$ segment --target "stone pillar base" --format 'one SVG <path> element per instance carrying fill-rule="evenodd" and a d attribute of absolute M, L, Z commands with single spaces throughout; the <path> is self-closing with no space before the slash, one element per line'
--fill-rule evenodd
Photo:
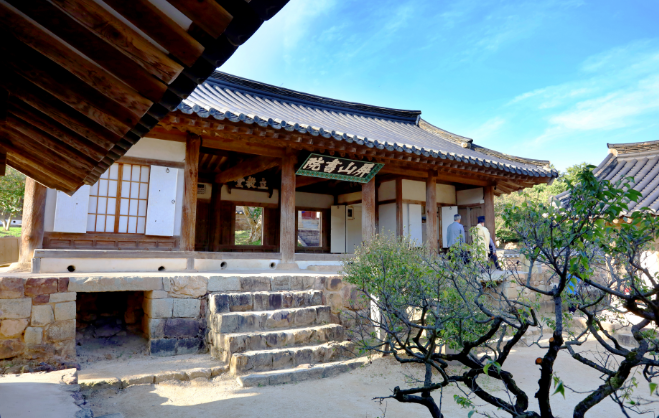
<path fill-rule="evenodd" d="M 277 263 L 276 270 L 299 270 L 300 268 L 298 264 L 294 262 L 282 262 L 278 264 Z"/>

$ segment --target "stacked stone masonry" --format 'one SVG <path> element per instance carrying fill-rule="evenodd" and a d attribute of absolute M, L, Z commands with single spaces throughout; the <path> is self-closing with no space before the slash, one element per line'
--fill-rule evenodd
<path fill-rule="evenodd" d="M 364 305 L 354 287 L 345 284 L 339 276 L 282 276 L 270 278 L 242 277 L 235 281 L 221 283 L 223 292 L 211 293 L 209 301 L 209 315 L 210 331 L 208 339 L 212 356 L 228 363 L 232 374 L 239 376 L 242 383 L 275 379 L 285 379 L 298 374 L 296 370 L 339 361 L 351 355 L 352 343 L 345 341 L 346 327 L 351 327 L 355 310 L 364 309 Z"/>
<path fill-rule="evenodd" d="M 69 278 L 28 278 L 0 277 L 0 359 L 18 358 L 28 360 L 49 359 L 64 360 L 75 358 L 75 337 L 76 293 L 68 291 Z"/>
<path fill-rule="evenodd" d="M 232 352 L 249 352 L 266 349 L 285 349 L 294 364 L 301 364 L 309 358 L 309 352 L 292 348 L 315 345 L 313 362 L 336 358 L 324 351 L 327 346 L 344 345 L 344 327 L 351 326 L 354 310 L 363 309 L 355 288 L 344 283 L 340 276 L 316 275 L 249 275 L 221 276 L 210 274 L 157 276 L 153 275 L 110 274 L 70 277 L 0 277 L 0 359 L 48 360 L 76 360 L 76 293 L 136 291 L 144 292 L 142 329 L 147 338 L 151 355 L 168 356 L 210 350 L 211 354 L 228 362 Z"/>

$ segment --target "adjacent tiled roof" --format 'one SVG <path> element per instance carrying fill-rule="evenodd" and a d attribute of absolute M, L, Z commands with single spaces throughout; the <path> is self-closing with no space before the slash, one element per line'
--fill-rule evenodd
<path fill-rule="evenodd" d="M 642 197 L 636 202 L 629 202 L 626 215 L 646 207 L 653 211 L 659 211 L 659 141 L 618 144 L 607 144 L 610 152 L 594 171 L 595 176 L 601 180 L 616 182 L 623 178 L 634 177 L 633 189 L 641 193 Z M 555 197 L 563 202 L 569 197 L 566 192 Z"/>
<path fill-rule="evenodd" d="M 503 171 L 539 177 L 557 177 L 558 173 L 550 168 L 547 161 L 540 164 L 494 152 L 482 152 L 480 147 L 473 149 L 472 141 L 437 128 L 420 119 L 421 112 L 392 109 L 336 100 L 312 95 L 261 83 L 216 71 L 208 80 L 199 86 L 178 108 L 182 112 L 188 114 L 194 113 L 202 118 L 212 117 L 218 120 L 228 119 L 233 122 L 255 123 L 260 126 L 299 132 L 372 147 L 443 159 L 456 160 L 477 165 L 497 168 Z M 423 129 L 424 124 L 431 127 L 436 130 Z"/>

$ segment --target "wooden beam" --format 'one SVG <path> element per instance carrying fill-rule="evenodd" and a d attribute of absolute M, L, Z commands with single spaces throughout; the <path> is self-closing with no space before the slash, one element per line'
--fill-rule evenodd
<path fill-rule="evenodd" d="M 12 73 L 4 79 L 0 78 L 0 85 L 3 85 L 12 95 L 12 101 L 16 98 L 45 114 L 49 116 L 54 120 L 95 144 L 105 150 L 109 150 L 117 143 L 121 140 L 121 136 L 114 133 L 68 106 L 54 96 L 15 74 Z"/>
<path fill-rule="evenodd" d="M 139 121 L 140 117 L 103 95 L 48 59 L 27 47 L 22 48 L 18 45 L 3 41 L 0 45 L 0 51 L 4 51 L 9 67 L 14 69 L 15 73 L 54 96 L 90 119 L 100 124 L 118 136 L 122 136 Z"/>
<path fill-rule="evenodd" d="M 214 0 L 167 0 L 208 34 L 215 39 L 222 35 L 233 18 L 227 11 Z"/>
<path fill-rule="evenodd" d="M 8 112 L 9 102 L 9 93 L 6 89 L 2 88 L 0 88 L 0 125 L 5 124 Z"/>
<path fill-rule="evenodd" d="M 428 178 L 426 181 L 426 200 L 425 204 L 426 214 L 426 241 L 428 249 L 433 253 L 436 253 L 438 249 L 437 218 L 437 213 L 436 184 L 437 184 L 434 172 L 429 172 Z"/>
<path fill-rule="evenodd" d="M 197 191 L 199 151 L 202 139 L 195 135 L 189 135 L 186 144 L 185 166 L 184 177 L 184 194 L 181 229 L 181 237 L 180 246 L 182 251 L 194 251 L 195 243 L 196 214 L 197 200 Z"/>
<path fill-rule="evenodd" d="M 23 269 L 31 267 L 31 263 L 35 249 L 42 248 L 45 222 L 45 212 L 47 188 L 41 184 L 37 183 L 34 179 L 27 177 L 26 180 L 22 220 L 21 245 L 19 264 Z"/>
<path fill-rule="evenodd" d="M 144 115 L 153 102 L 145 98 L 95 63 L 85 58 L 66 44 L 55 38 L 39 26 L 26 18 L 14 8 L 4 3 L 0 3 L 0 23 L 10 30 L 17 39 L 39 52 L 106 96 L 139 116 Z"/>
<path fill-rule="evenodd" d="M 148 165 L 152 165 L 182 169 L 186 168 L 185 162 L 179 162 L 162 160 L 145 158 L 132 157 L 122 156 L 116 162 L 125 164 Z"/>
<path fill-rule="evenodd" d="M 112 42 L 108 42 L 100 38 L 91 30 L 81 25 L 73 18 L 46 0 L 6 0 L 6 1 L 92 60 L 102 67 L 115 75 L 127 84 L 153 102 L 159 102 L 167 89 L 167 85 L 151 75 L 141 66 L 114 46 Z"/>
<path fill-rule="evenodd" d="M 402 181 L 401 177 L 395 180 L 395 192 L 396 214 L 396 237 L 402 237 L 404 233 L 403 222 L 403 202 Z"/>
<path fill-rule="evenodd" d="M 45 186 L 66 192 L 67 194 L 71 194 L 82 184 L 80 183 L 74 186 L 59 181 L 58 177 L 48 174 L 48 170 L 40 167 L 38 167 L 38 162 L 28 161 L 20 155 L 15 153 L 7 153 L 7 161 L 8 165 L 29 177 L 35 178 L 40 177 L 41 181 Z"/>
<path fill-rule="evenodd" d="M 12 98 L 10 104 L 10 112 L 14 117 L 22 119 L 23 121 L 71 146 L 95 161 L 99 161 L 106 156 L 106 150 L 69 129 L 51 118 L 47 115 L 37 110 L 16 98 Z"/>
<path fill-rule="evenodd" d="M 0 176 L 5 176 L 6 172 L 7 160 L 7 155 L 6 151 L 2 150 L 0 150 Z"/>
<path fill-rule="evenodd" d="M 204 51 L 204 47 L 191 36 L 178 24 L 170 18 L 148 0 L 134 0 L 127 2 L 124 0 L 105 0 L 106 3 L 163 47 L 188 67 L 192 67 Z"/>
<path fill-rule="evenodd" d="M 3 139 L 1 146 L 5 148 L 9 153 L 18 155 L 31 164 L 37 169 L 42 168 L 44 173 L 34 178 L 40 182 L 44 174 L 53 175 L 60 181 L 71 187 L 76 188 L 81 185 L 86 174 L 86 171 L 70 165 L 69 161 L 62 157 L 44 150 L 44 149 L 22 133 L 10 128 L 6 126 L 0 126 L 0 135 Z"/>
<path fill-rule="evenodd" d="M 373 178 L 368 182 L 362 184 L 362 241 L 369 242 L 376 234 L 376 207 L 375 178 Z"/>
<path fill-rule="evenodd" d="M 215 139 L 203 138 L 203 145 L 204 147 L 250 154 L 270 157 L 285 158 L 285 148 L 264 145 L 256 142 L 227 139 Z M 150 134 L 149 136 L 157 137 Z"/>
<path fill-rule="evenodd" d="M 489 230 L 492 240 L 496 242 L 495 233 L 495 221 L 494 198 L 494 186 L 484 186 L 484 206 L 483 210 L 485 218 L 485 227 Z"/>
<path fill-rule="evenodd" d="M 77 167 L 84 173 L 92 170 L 96 165 L 97 161 L 89 157 L 71 145 L 62 142 L 57 138 L 53 137 L 21 119 L 15 117 L 13 114 L 8 117 L 7 126 L 25 135 L 24 139 L 28 139 L 41 146 L 46 150 L 58 155 L 67 160 L 72 167 Z"/>
<path fill-rule="evenodd" d="M 295 236 L 296 224 L 295 191 L 296 177 L 294 167 L 297 161 L 296 155 L 290 150 L 282 161 L 280 204 L 280 250 L 282 257 L 282 263 L 289 265 L 284 267 L 292 267 L 290 264 L 295 262 L 295 249 L 297 242 L 297 237 Z"/>
<path fill-rule="evenodd" d="M 223 171 L 215 177 L 215 183 L 223 184 L 258 173 L 278 165 L 281 163 L 281 159 L 272 157 L 254 157 L 240 163 Z"/>
<path fill-rule="evenodd" d="M 208 154 L 220 157 L 228 157 L 236 155 L 233 153 L 234 152 L 221 150 L 219 149 L 202 147 L 200 150 L 201 155 L 202 154 Z M 202 137 L 202 141 L 203 143 L 203 139 Z"/>
<path fill-rule="evenodd" d="M 83 0 L 48 0 L 72 17 L 81 25 L 92 31 L 99 37 L 113 45 L 152 74 L 167 84 L 173 82 L 183 69 L 182 65 L 178 64 L 141 35 L 97 3 Z"/>
<path fill-rule="evenodd" d="M 331 179 L 306 176 L 297 176 L 296 179 L 296 188 L 299 188 L 313 184 L 330 180 Z"/>

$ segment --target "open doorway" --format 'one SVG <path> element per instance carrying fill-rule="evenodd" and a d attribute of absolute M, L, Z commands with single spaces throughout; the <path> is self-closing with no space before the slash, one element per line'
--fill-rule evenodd
<path fill-rule="evenodd" d="M 235 211 L 235 232 L 234 245 L 247 245 L 251 246 L 263 244 L 263 207 L 241 206 L 236 206 Z"/>
<path fill-rule="evenodd" d="M 102 292 L 78 293 L 76 300 L 76 350 L 79 363 L 109 360 L 124 357 L 128 358 L 134 356 L 147 354 L 147 340 L 144 335 L 142 323 L 144 315 L 142 305 L 144 293 L 135 291 L 127 291 L 123 292 Z"/>

